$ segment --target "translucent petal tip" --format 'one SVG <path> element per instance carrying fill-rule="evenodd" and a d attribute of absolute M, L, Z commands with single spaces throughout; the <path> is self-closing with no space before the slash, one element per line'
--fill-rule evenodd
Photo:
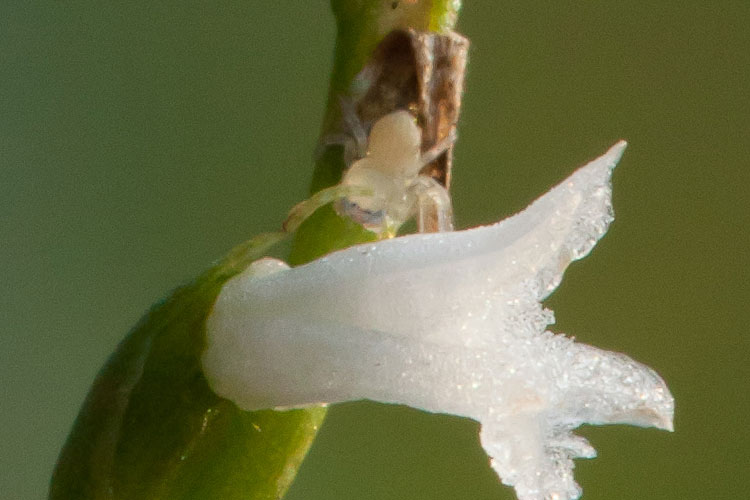
<path fill-rule="evenodd" d="M 601 158 L 606 159 L 607 163 L 612 167 L 616 166 L 620 160 L 628 144 L 625 140 L 620 140 L 610 148 Z"/>

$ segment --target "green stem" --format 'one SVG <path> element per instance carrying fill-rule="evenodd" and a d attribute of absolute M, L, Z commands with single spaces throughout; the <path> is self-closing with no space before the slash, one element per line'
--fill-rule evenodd
<path fill-rule="evenodd" d="M 337 33 L 334 55 L 334 63 L 329 86 L 328 101 L 321 129 L 321 136 L 328 134 L 336 127 L 341 115 L 340 98 L 347 96 L 354 78 L 363 68 L 378 44 L 388 33 L 395 29 L 412 29 L 442 33 L 452 30 L 455 25 L 461 4 L 461 0 L 424 0 L 395 2 L 388 0 L 332 0 L 332 8 L 336 19 Z M 337 183 L 345 166 L 340 152 L 331 156 L 324 155 L 317 161 L 312 187 L 313 192 Z M 397 8 L 404 12 L 394 13 L 393 4 L 398 3 Z"/>
<path fill-rule="evenodd" d="M 203 374 L 201 359 L 206 339 L 206 320 L 225 282 L 244 270 L 285 234 L 259 236 L 232 251 L 223 261 L 152 308 L 122 342 L 97 376 L 57 462 L 50 488 L 49 500 L 202 500 L 216 498 L 227 500 L 277 500 L 283 496 L 316 435 L 326 411 L 323 407 L 282 412 L 276 411 L 245 412 L 213 392 Z M 401 2 L 409 8 L 394 17 L 393 2 L 378 0 L 332 0 L 339 30 L 328 104 L 322 129 L 327 134 L 340 113 L 338 96 L 343 95 L 379 41 L 393 28 L 406 28 L 446 30 L 454 24 L 458 2 L 413 0 Z M 374 239 L 374 235 L 353 222 L 338 217 L 329 205 L 310 216 L 296 231 L 289 263 L 296 266 L 338 249 Z M 341 147 L 328 147 L 316 165 L 312 190 L 338 183 L 344 164 Z"/>
<path fill-rule="evenodd" d="M 428 30 L 442 33 L 454 29 L 461 4 L 461 0 L 402 0 L 398 2 L 387 0 L 331 0 L 337 26 L 337 35 L 334 54 L 334 64 L 330 80 L 328 99 L 321 130 L 321 138 L 334 132 L 341 117 L 340 99 L 347 96 L 356 75 L 362 70 L 380 41 L 393 29 L 405 29 Z M 376 239 L 373 234 L 352 221 L 341 219 L 330 206 L 319 210 L 303 223 L 296 233 L 289 261 L 293 265 L 304 263 L 336 250 Z M 346 166 L 343 157 L 343 148 L 339 146 L 327 146 L 316 162 L 310 192 L 314 193 L 338 183 Z"/>

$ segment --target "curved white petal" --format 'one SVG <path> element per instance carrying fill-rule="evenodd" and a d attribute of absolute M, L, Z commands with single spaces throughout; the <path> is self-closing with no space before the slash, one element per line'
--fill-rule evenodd
<path fill-rule="evenodd" d="M 449 233 L 417 234 L 346 249 L 291 270 L 270 259 L 261 261 L 225 285 L 207 322 L 207 346 L 202 363 L 212 389 L 245 409 L 285 408 L 362 399 L 404 404 L 430 411 L 468 416 L 482 422 L 481 441 L 503 482 L 515 487 L 520 499 L 576 499 L 581 493 L 572 476 L 572 457 L 592 457 L 596 453 L 587 442 L 570 431 L 583 423 L 626 423 L 671 429 L 673 401 L 664 382 L 655 372 L 625 356 L 576 343 L 566 337 L 545 331 L 554 316 L 539 304 L 558 285 L 567 264 L 586 255 L 605 232 L 612 218 L 610 175 L 626 144 L 621 141 L 598 159 L 586 165 L 519 214 L 493 225 Z"/>

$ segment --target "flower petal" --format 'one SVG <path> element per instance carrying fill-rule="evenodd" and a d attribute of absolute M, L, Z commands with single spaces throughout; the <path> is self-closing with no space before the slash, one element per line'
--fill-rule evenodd
<path fill-rule="evenodd" d="M 626 144 L 621 141 L 598 159 L 586 165 L 519 214 L 493 225 L 449 233 L 418 234 L 350 248 L 291 270 L 264 259 L 224 287 L 207 322 L 207 347 L 203 360 L 204 371 L 214 391 L 245 409 L 285 408 L 362 399 L 404 404 L 429 411 L 462 415 L 482 422 L 481 441 L 502 481 L 515 487 L 520 499 L 577 499 L 581 490 L 572 478 L 573 457 L 594 457 L 593 447 L 570 431 L 583 423 L 627 423 L 671 429 L 673 400 L 663 381 L 651 370 L 625 356 L 574 343 L 571 339 L 545 331 L 554 316 L 539 303 L 556 288 L 568 263 L 587 255 L 612 221 L 610 175 Z"/>

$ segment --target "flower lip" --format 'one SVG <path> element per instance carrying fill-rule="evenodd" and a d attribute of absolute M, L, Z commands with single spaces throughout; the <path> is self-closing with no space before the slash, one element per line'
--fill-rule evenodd
<path fill-rule="evenodd" d="M 247 410 L 302 407 L 314 404 L 367 399 L 476 418 L 482 425 L 480 439 L 503 483 L 514 486 L 520 500 L 575 499 L 581 492 L 572 475 L 572 458 L 594 456 L 593 447 L 570 431 L 582 424 L 625 423 L 671 430 L 674 402 L 663 380 L 654 371 L 624 355 L 573 342 L 570 338 L 546 331 L 554 316 L 540 304 L 556 287 L 569 263 L 588 254 L 612 221 L 610 176 L 626 145 L 621 140 L 604 155 L 574 173 L 519 214 L 493 225 L 448 233 L 419 234 L 351 247 L 291 270 L 274 260 L 261 260 L 225 285 L 207 322 L 207 347 L 203 357 L 204 372 L 213 390 Z"/>

